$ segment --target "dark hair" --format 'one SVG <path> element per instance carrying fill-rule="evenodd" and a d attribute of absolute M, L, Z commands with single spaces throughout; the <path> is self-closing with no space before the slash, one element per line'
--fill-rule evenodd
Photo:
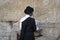
<path fill-rule="evenodd" d="M 25 14 L 33 14 L 31 13 L 35 10 L 31 7 L 29 6 L 28 5 L 24 11 Z"/>

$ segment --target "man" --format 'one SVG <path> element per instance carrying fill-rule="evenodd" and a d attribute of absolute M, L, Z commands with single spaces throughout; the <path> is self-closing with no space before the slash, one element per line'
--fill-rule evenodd
<path fill-rule="evenodd" d="M 27 6 L 25 10 L 24 9 L 24 13 L 27 15 L 25 17 L 21 18 L 20 23 L 20 29 L 21 31 L 20 36 L 20 40 L 35 40 L 34 33 L 36 30 L 35 19 L 31 17 L 33 14 L 34 9 L 32 7 L 28 6 Z"/>

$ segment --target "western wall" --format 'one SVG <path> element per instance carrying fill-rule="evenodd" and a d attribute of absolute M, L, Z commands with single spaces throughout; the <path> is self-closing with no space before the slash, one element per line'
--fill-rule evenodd
<path fill-rule="evenodd" d="M 26 15 L 24 14 L 24 10 L 27 6 L 30 6 L 34 8 L 34 16 L 33 16 L 35 19 L 40 21 L 40 27 L 42 27 L 43 30 L 43 35 L 44 35 L 41 39 L 39 38 L 35 40 L 54 40 L 52 38 L 56 39 L 58 35 L 60 35 L 60 0 L 0 0 L 0 40 L 17 40 L 17 37 L 16 35 L 18 30 L 19 30 L 19 20 L 20 20 L 20 18 L 21 18 Z M 45 38 L 45 39 L 42 38 Z M 46 36 L 44 37 L 44 36 Z M 45 37 L 46 37 L 46 38 Z"/>

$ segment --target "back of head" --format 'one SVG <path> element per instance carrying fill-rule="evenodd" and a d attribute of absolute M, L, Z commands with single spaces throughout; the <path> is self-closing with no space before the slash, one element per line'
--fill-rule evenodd
<path fill-rule="evenodd" d="M 32 14 L 34 10 L 32 7 L 29 6 L 28 5 L 24 11 L 25 14 Z"/>

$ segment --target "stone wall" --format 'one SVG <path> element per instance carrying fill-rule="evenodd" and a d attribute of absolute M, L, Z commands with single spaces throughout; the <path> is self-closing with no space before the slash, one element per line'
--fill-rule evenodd
<path fill-rule="evenodd" d="M 11 25 L 11 22 L 0 22 L 0 40 L 16 40 L 17 39 L 16 34 L 16 30 L 15 32 L 12 28 L 14 27 Z"/>
<path fill-rule="evenodd" d="M 4 0 L 6 1 L 2 0 L 0 2 L 0 21 L 17 21 L 22 17 L 24 16 L 24 10 L 26 7 L 27 6 L 32 6 L 33 7 L 35 11 L 34 12 L 34 17 L 39 20 L 42 21 L 43 21 L 46 22 L 44 21 L 51 22 L 60 22 L 59 19 L 60 21 L 60 15 L 59 17 L 60 13 L 59 15 L 60 11 L 60 7 L 59 3 L 60 5 L 60 0 Z M 58 19 L 58 20 L 57 21 L 57 19 Z"/>
<path fill-rule="evenodd" d="M 34 16 L 33 17 L 41 22 L 40 25 L 41 23 L 40 27 L 41 26 L 43 30 L 43 35 L 47 36 L 58 37 L 56 36 L 60 35 L 60 30 L 59 32 L 60 28 L 60 0 L 0 0 L 0 34 L 1 32 L 0 36 L 0 40 L 16 40 L 16 30 L 17 32 L 19 27 L 18 26 L 19 19 L 25 15 L 24 12 L 24 8 L 25 10 L 26 6 L 32 6 L 33 7 L 35 11 L 34 12 Z"/>

